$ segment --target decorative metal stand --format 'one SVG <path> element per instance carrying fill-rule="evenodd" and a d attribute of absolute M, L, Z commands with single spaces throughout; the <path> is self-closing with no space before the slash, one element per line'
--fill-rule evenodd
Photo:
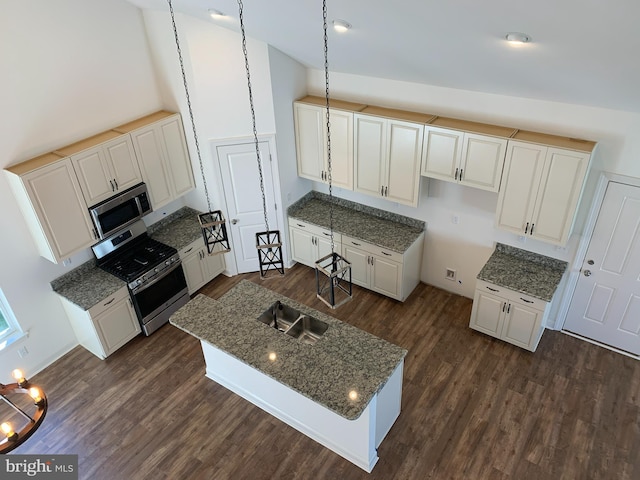
<path fill-rule="evenodd" d="M 18 414 L 26 420 L 25 424 L 18 430 L 14 430 L 8 422 L 2 423 L 0 428 L 4 437 L 0 442 L 0 454 L 8 453 L 16 448 L 26 441 L 39 427 L 44 420 L 48 407 L 47 399 L 43 391 L 36 386 L 29 383 L 27 379 L 23 378 L 19 378 L 17 383 L 7 384 L 8 385 L 0 384 L 0 398 Z M 18 395 L 26 395 L 31 397 L 31 402 L 35 408 L 32 414 L 27 413 L 9 398 Z M 20 372 L 19 377 L 23 377 Z"/>
<path fill-rule="evenodd" d="M 333 252 L 315 262 L 316 268 L 316 277 L 317 297 L 332 309 L 336 308 L 350 300 L 352 296 L 351 264 L 337 253 Z"/>
<path fill-rule="evenodd" d="M 207 247 L 208 254 L 212 255 L 229 252 L 230 249 L 225 221 L 222 211 L 218 210 L 217 211 L 200 214 L 198 217 L 202 232 L 204 241 Z M 217 245 L 222 247 L 216 250 Z"/>
<path fill-rule="evenodd" d="M 261 278 L 264 279 L 273 277 L 277 271 L 280 276 L 284 275 L 284 265 L 282 255 L 282 245 L 279 231 L 256 232 L 256 246 L 258 253 Z M 268 272 L 274 272 L 274 274 L 267 276 Z"/>

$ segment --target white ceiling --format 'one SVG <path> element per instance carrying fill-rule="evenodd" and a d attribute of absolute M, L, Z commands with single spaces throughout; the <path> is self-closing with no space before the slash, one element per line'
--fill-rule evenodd
<path fill-rule="evenodd" d="M 328 19 L 343 19 L 354 25 L 348 33 L 341 34 L 331 31 L 329 38 L 329 65 L 331 71 L 406 81 L 460 89 L 640 112 L 640 3 L 636 0 L 491 0 L 327 0 Z M 306 66 L 323 69 L 322 0 L 243 0 L 246 35 L 268 43 Z M 238 0 L 172 0 L 175 11 L 188 14 L 238 31 Z M 525 32 L 531 36 L 532 42 L 519 48 L 511 47 L 503 38 L 508 31 Z M 167 0 L 127 0 L 138 7 L 169 10 Z M 207 14 L 208 7 L 217 9 L 230 16 L 224 20 L 214 21 Z"/>

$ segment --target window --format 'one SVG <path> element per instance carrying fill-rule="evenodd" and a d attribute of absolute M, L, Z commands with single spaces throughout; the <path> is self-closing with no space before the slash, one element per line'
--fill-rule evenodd
<path fill-rule="evenodd" d="M 22 332 L 10 308 L 2 291 L 0 289 L 0 351 L 8 345 L 22 336 Z"/>

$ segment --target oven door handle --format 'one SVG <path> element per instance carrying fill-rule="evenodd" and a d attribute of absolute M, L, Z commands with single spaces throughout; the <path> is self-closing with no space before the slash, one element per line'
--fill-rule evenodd
<path fill-rule="evenodd" d="M 134 295 L 143 291 L 149 288 L 162 279 L 170 273 L 179 267 L 181 267 L 181 259 L 171 267 L 162 271 L 160 275 L 152 281 L 141 286 L 140 288 L 137 287 L 131 291 Z"/>

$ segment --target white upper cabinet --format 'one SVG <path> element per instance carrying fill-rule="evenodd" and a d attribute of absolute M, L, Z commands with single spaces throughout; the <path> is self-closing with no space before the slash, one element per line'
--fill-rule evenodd
<path fill-rule="evenodd" d="M 40 255 L 53 262 L 57 263 L 88 247 L 98 240 L 75 173 L 70 160 L 51 153 L 36 158 L 22 164 L 7 168 L 8 173 L 7 177 L 37 246 Z"/>
<path fill-rule="evenodd" d="M 297 167 L 299 176 L 328 184 L 329 176 L 326 108 L 316 104 L 297 102 L 294 105 L 294 116 L 296 140 Z M 334 108 L 330 108 L 331 144 L 331 177 L 332 185 L 349 190 L 353 190 L 353 112 Z"/>
<path fill-rule="evenodd" d="M 423 124 L 358 113 L 354 115 L 355 131 L 355 143 L 354 148 L 355 166 L 354 191 L 381 197 L 391 201 L 417 207 L 419 195 L 420 166 L 424 129 Z"/>
<path fill-rule="evenodd" d="M 590 151 L 578 151 L 514 140 L 510 140 L 508 145 L 503 177 L 498 202 L 496 217 L 496 227 L 521 235 L 531 236 L 545 242 L 560 245 L 565 245 L 571 232 L 577 207 L 582 191 L 588 168 L 591 155 Z"/>
<path fill-rule="evenodd" d="M 195 184 L 180 115 L 167 112 L 159 112 L 116 128 L 116 131 L 130 134 L 141 171 L 143 181 L 147 184 L 153 209 L 158 209 L 195 188 Z"/>
<path fill-rule="evenodd" d="M 424 143 L 421 174 L 424 176 L 457 183 L 489 191 L 498 192 L 503 168 L 508 137 L 515 131 L 511 128 L 480 124 L 445 118 L 439 118 L 425 127 Z M 446 128 L 437 125 L 452 125 L 462 130 Z M 473 129 L 477 132 L 485 132 L 488 134 L 469 132 L 461 129 Z"/>
<path fill-rule="evenodd" d="M 141 174 L 130 137 L 111 130 L 56 151 L 57 154 L 70 157 L 77 175 L 86 203 L 90 207 L 116 194 L 141 182 L 142 178 Z"/>

